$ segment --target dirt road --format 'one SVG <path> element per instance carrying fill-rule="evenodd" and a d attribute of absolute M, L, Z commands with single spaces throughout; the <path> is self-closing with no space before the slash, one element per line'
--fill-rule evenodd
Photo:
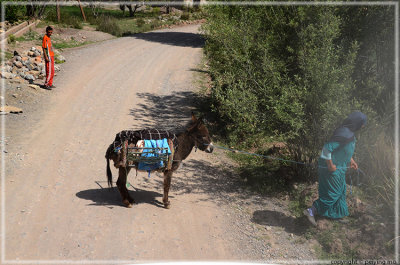
<path fill-rule="evenodd" d="M 130 174 L 128 181 L 134 186 L 129 188 L 132 195 L 138 204 L 131 209 L 123 207 L 117 189 L 109 190 L 106 185 L 104 153 L 117 132 L 123 129 L 138 129 L 146 127 L 175 128 L 184 124 L 189 120 L 194 98 L 193 76 L 201 60 L 203 40 L 197 33 L 198 26 L 187 26 L 116 39 L 66 52 L 67 63 L 63 64 L 63 70 L 55 79 L 56 89 L 50 92 L 49 101 L 37 107 L 39 115 L 35 116 L 17 131 L 11 123 L 8 132 L 14 134 L 6 155 L 5 202 L 5 261 L 20 260 L 27 262 L 47 261 L 51 263 L 73 261 L 80 263 L 89 261 L 108 264 L 130 262 L 185 260 L 244 260 L 261 261 L 290 258 L 309 259 L 313 257 L 307 244 L 293 243 L 296 237 L 289 229 L 282 228 L 279 218 L 283 217 L 289 228 L 291 220 L 288 213 L 278 214 L 275 222 L 263 222 L 260 218 L 267 213 L 274 215 L 275 211 L 285 212 L 282 207 L 258 197 L 244 195 L 235 186 L 228 160 L 221 153 L 207 154 L 200 151 L 193 152 L 174 176 L 170 193 L 171 209 L 167 210 L 160 206 L 162 195 L 162 176 L 154 173 L 150 178 L 144 173 Z M 118 172 L 113 167 L 114 181 Z"/>

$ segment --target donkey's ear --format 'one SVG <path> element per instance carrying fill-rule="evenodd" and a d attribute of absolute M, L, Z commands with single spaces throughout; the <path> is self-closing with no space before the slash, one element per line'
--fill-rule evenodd
<path fill-rule="evenodd" d="M 192 111 L 191 116 L 191 118 L 194 123 L 195 121 L 196 123 L 197 119 Z"/>

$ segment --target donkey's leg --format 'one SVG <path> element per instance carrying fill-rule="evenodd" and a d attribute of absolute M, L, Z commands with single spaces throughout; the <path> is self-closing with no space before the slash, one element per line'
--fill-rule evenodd
<path fill-rule="evenodd" d="M 171 170 L 166 170 L 164 173 L 164 188 L 163 203 L 165 207 L 165 208 L 169 209 L 170 207 L 170 201 L 168 199 L 168 195 L 170 187 L 172 174 L 174 172 Z"/>
<path fill-rule="evenodd" d="M 128 191 L 126 187 L 127 180 L 127 176 L 130 170 L 130 168 L 120 167 L 119 170 L 119 176 L 117 182 L 117 186 L 121 195 L 123 202 L 123 203 L 126 207 L 131 208 L 134 201 L 130 196 Z"/>

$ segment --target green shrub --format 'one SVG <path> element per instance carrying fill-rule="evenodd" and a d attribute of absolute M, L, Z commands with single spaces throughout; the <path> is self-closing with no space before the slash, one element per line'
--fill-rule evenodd
<path fill-rule="evenodd" d="M 81 29 L 83 28 L 82 19 L 72 15 L 68 15 L 70 16 L 66 16 L 62 17 L 62 18 L 61 22 L 72 27 L 76 29 Z"/>
<path fill-rule="evenodd" d="M 37 32 L 33 31 L 30 29 L 29 31 L 22 36 L 17 38 L 16 39 L 16 40 L 21 41 L 25 41 L 40 40 L 42 39 L 42 35 L 41 37 Z"/>
<path fill-rule="evenodd" d="M 188 12 L 183 12 L 180 17 L 181 20 L 189 20 L 190 16 L 190 13 Z"/>
<path fill-rule="evenodd" d="M 140 18 L 136 20 L 136 23 L 138 27 L 141 27 L 146 24 L 146 23 L 143 18 Z"/>
<path fill-rule="evenodd" d="M 20 20 L 24 20 L 26 18 L 25 15 L 26 10 L 24 5 L 8 5 L 7 7 L 6 5 L 5 16 L 5 20 L 10 22 L 11 24 Z M 0 2 L 1 5 L 1 2 L 6 2 L 2 0 Z M 14 2 L 16 1 L 12 1 L 10 2 Z M 0 9 L 1 11 L 1 7 L 0 5 Z"/>
<path fill-rule="evenodd" d="M 107 16 L 101 16 L 97 19 L 96 24 L 97 22 L 97 30 L 109 33 L 113 35 L 118 37 L 122 36 L 122 31 L 118 23 L 117 19 Z"/>
<path fill-rule="evenodd" d="M 65 60 L 61 60 L 58 54 L 55 54 L 55 58 L 53 59 L 55 59 L 55 63 L 57 64 L 61 64 L 65 62 Z"/>
<path fill-rule="evenodd" d="M 380 122 L 373 121 L 369 121 L 370 123 L 360 134 L 357 144 L 357 152 L 354 158 L 363 172 L 358 175 L 356 172 L 352 173 L 354 179 L 359 179 L 361 185 L 366 190 L 365 194 L 372 201 L 384 207 L 378 207 L 389 212 L 393 211 L 393 203 L 395 200 L 395 169 L 394 160 L 395 152 L 393 140 L 390 133 L 389 133 L 379 126 L 375 126 Z"/>
<path fill-rule="evenodd" d="M 8 43 L 15 43 L 16 42 L 16 38 L 15 35 L 11 34 L 8 36 Z"/>
<path fill-rule="evenodd" d="M 153 29 L 154 29 L 158 28 L 161 24 L 159 21 L 155 20 L 151 22 L 153 23 L 150 24 L 150 28 Z"/>
<path fill-rule="evenodd" d="M 153 15 L 154 16 L 158 16 L 160 13 L 160 8 L 158 7 L 153 7 L 152 11 Z"/>
<path fill-rule="evenodd" d="M 316 162 L 323 144 L 329 138 L 333 131 L 350 112 L 359 110 L 367 114 L 370 122 L 392 132 L 392 123 L 385 123 L 382 118 L 393 112 L 394 69 L 392 64 L 387 64 L 393 57 L 393 7 L 374 7 L 366 9 L 359 7 L 342 7 L 338 8 L 317 6 L 297 7 L 257 7 L 215 6 L 204 8 L 208 18 L 207 23 L 201 27 L 206 37 L 205 52 L 208 58 L 209 70 L 213 81 L 210 112 L 217 115 L 220 132 L 228 143 L 249 146 L 261 144 L 256 139 L 264 141 L 279 140 L 288 144 L 292 160 L 301 161 L 312 164 Z M 315 180 L 316 176 L 315 167 L 298 167 L 297 178 L 302 177 L 309 180 Z M 356 150 L 364 164 L 376 163 L 371 155 L 358 151 L 359 142 Z M 377 132 L 369 141 L 376 142 Z M 382 162 L 388 160 L 382 156 Z"/>

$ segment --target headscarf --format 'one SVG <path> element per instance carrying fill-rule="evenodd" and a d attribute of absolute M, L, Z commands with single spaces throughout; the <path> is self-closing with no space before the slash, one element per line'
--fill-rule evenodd
<path fill-rule="evenodd" d="M 354 140 L 354 133 L 359 130 L 362 126 L 366 124 L 367 120 L 367 116 L 364 114 L 358 111 L 355 112 L 351 113 L 343 122 L 341 126 L 336 129 L 335 130 L 333 134 L 329 140 L 331 142 L 337 142 L 345 144 Z"/>

